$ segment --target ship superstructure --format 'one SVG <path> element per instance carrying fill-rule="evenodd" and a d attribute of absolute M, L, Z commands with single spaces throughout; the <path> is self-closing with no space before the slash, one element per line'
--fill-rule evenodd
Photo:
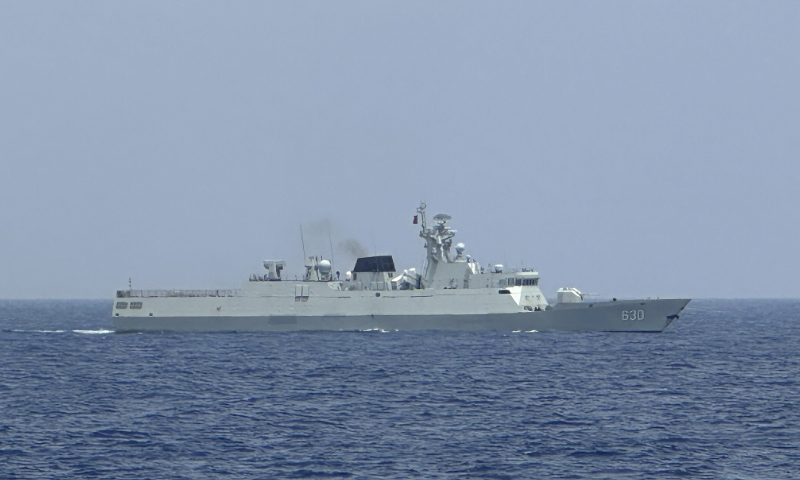
<path fill-rule="evenodd" d="M 528 331 L 561 330 L 596 331 L 643 331 L 660 332 L 670 324 L 688 303 L 689 299 L 626 300 L 602 302 L 586 302 L 583 294 L 575 288 L 558 289 L 557 303 L 549 304 L 539 287 L 540 275 L 534 269 L 507 270 L 501 265 L 482 266 L 467 254 L 463 243 L 453 244 L 456 232 L 448 224 L 452 217 L 442 214 L 434 216 L 432 225 L 428 224 L 424 202 L 417 210 L 415 221 L 420 223 L 420 237 L 425 241 L 426 259 L 421 274 L 412 268 L 398 272 L 392 256 L 384 255 L 358 258 L 354 267 L 341 278 L 328 260 L 315 256 L 307 257 L 302 281 L 282 278 L 287 263 L 279 260 L 264 260 L 264 273 L 251 275 L 240 289 L 231 290 L 117 290 L 113 310 L 115 331 L 276 331 L 299 330 L 473 330 Z"/>

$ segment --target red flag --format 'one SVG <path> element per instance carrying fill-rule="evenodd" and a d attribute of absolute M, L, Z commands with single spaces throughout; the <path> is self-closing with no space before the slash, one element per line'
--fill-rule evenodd
<path fill-rule="evenodd" d="M 416 214 L 413 219 L 413 224 L 418 224 L 418 217 Z"/>

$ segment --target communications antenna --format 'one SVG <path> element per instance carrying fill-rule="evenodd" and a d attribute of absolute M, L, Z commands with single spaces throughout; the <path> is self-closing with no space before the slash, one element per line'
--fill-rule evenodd
<path fill-rule="evenodd" d="M 331 271 L 332 273 L 336 271 L 335 268 L 334 254 L 333 251 L 331 235 L 330 228 L 330 223 L 327 224 L 328 229 L 328 233 L 330 249 L 331 253 Z"/>
<path fill-rule="evenodd" d="M 300 225 L 301 241 L 302 246 L 303 250 L 303 262 L 305 265 L 306 259 L 306 255 L 304 243 L 303 232 L 302 225 Z"/>

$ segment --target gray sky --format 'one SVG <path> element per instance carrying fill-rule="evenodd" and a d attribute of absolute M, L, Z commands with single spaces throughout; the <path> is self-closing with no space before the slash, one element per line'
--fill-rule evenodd
<path fill-rule="evenodd" d="M 370 253 L 391 253 L 400 267 L 420 267 L 424 251 L 411 220 L 419 200 L 426 199 L 430 214 L 448 212 L 468 251 L 481 262 L 537 267 L 545 294 L 567 285 L 608 296 L 800 297 L 800 221 L 800 2 L 385 2 L 6 2 L 0 9 L 0 298 L 108 298 L 132 276 L 135 288 L 218 288 L 238 286 L 266 257 L 288 260 L 290 275 L 301 271 L 300 223 L 304 225 L 307 252 L 328 255 L 333 242 L 336 268 L 347 271 L 353 260 L 339 244 L 355 239 Z"/>

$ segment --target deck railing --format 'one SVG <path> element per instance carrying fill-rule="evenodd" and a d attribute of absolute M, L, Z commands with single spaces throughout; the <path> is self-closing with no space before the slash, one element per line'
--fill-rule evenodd
<path fill-rule="evenodd" d="M 167 297 L 232 297 L 239 296 L 238 290 L 119 290 L 117 293 L 117 298 L 144 298 Z"/>

